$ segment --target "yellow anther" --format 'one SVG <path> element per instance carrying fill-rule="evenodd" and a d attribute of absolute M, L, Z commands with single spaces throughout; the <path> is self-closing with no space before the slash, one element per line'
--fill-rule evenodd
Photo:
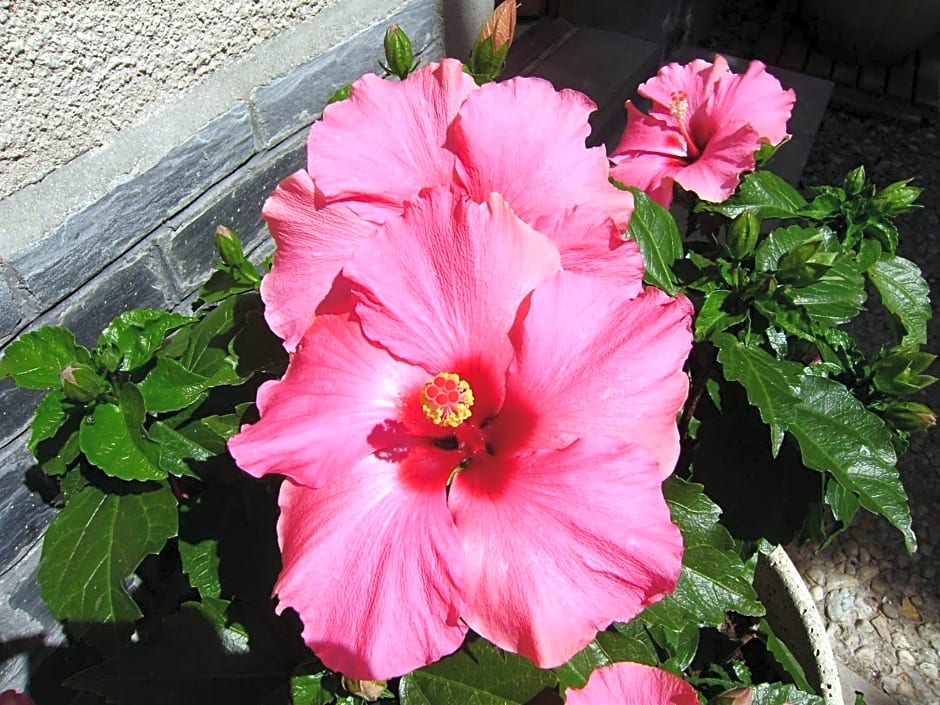
<path fill-rule="evenodd" d="M 473 394 L 468 383 L 455 374 L 442 372 L 436 375 L 423 386 L 421 393 L 421 405 L 425 416 L 437 425 L 455 428 L 472 415 L 471 408 L 474 402 Z"/>

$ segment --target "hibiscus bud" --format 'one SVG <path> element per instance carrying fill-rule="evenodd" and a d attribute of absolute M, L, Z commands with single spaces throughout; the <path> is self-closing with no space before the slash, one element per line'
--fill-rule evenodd
<path fill-rule="evenodd" d="M 746 211 L 735 219 L 729 229 L 727 239 L 727 250 L 736 259 L 742 259 L 751 253 L 756 245 L 760 230 L 760 222 L 754 213 Z"/>
<path fill-rule="evenodd" d="M 753 688 L 736 688 L 719 695 L 714 698 L 710 701 L 709 705 L 751 705 L 753 700 Z"/>
<path fill-rule="evenodd" d="M 846 177 L 843 185 L 846 192 L 849 196 L 855 196 L 860 194 L 864 188 L 866 176 L 864 166 L 859 166 L 851 171 Z"/>
<path fill-rule="evenodd" d="M 400 26 L 392 25 L 387 29 L 384 40 L 384 44 L 386 63 L 383 68 L 389 73 L 394 75 L 403 81 L 415 67 L 413 46 L 411 40 Z"/>
<path fill-rule="evenodd" d="M 224 226 L 219 226 L 216 231 L 215 236 L 215 245 L 220 256 L 224 263 L 230 266 L 237 267 L 243 264 L 246 260 L 241 242 L 235 233 L 230 229 Z"/>
<path fill-rule="evenodd" d="M 872 367 L 872 380 L 876 388 L 883 393 L 896 395 L 913 393 L 932 384 L 937 379 L 930 375 L 923 374 L 937 357 L 925 352 L 898 352 L 891 354 L 875 363 Z"/>
<path fill-rule="evenodd" d="M 344 677 L 342 679 L 343 687 L 351 694 L 362 698 L 368 702 L 374 702 L 380 699 L 386 688 L 387 682 L 383 680 L 355 680 Z"/>
<path fill-rule="evenodd" d="M 480 84 L 498 79 L 503 69 L 508 52 L 514 37 L 516 22 L 516 0 L 504 0 L 485 21 L 471 51 L 468 67 L 469 72 Z"/>
<path fill-rule="evenodd" d="M 105 390 L 105 382 L 90 366 L 80 363 L 69 363 L 61 372 L 59 376 L 63 391 L 69 399 L 80 402 L 88 402 L 97 398 Z"/>
<path fill-rule="evenodd" d="M 897 428 L 903 431 L 909 431 L 926 430 L 936 425 L 936 416 L 932 409 L 923 404 L 915 402 L 895 402 L 888 406 L 884 413 L 885 418 Z"/>

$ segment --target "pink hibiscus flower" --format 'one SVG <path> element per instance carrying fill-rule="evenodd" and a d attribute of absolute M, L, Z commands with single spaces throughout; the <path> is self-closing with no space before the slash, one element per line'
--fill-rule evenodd
<path fill-rule="evenodd" d="M 632 196 L 609 183 L 609 164 L 603 148 L 587 148 L 588 116 L 597 107 L 583 94 L 570 90 L 556 91 L 549 82 L 536 78 L 519 78 L 478 87 L 457 61 L 447 59 L 421 68 L 402 82 L 391 82 L 369 74 L 353 83 L 349 99 L 328 106 L 309 134 L 307 168 L 285 179 L 262 210 L 277 243 L 273 269 L 262 287 L 269 325 L 284 341 L 289 352 L 296 346 L 344 264 L 388 217 L 400 216 L 406 204 L 428 187 L 454 186 L 481 203 L 493 192 L 501 194 L 519 218 L 556 241 L 561 250 L 563 267 L 602 277 L 638 294 L 643 271 L 642 258 L 635 243 L 622 240 L 633 206 Z M 532 119 L 547 114 L 551 119 Z"/>
<path fill-rule="evenodd" d="M 353 307 L 318 315 L 302 336 L 283 380 L 266 384 L 257 396 L 261 419 L 230 440 L 229 449 L 240 466 L 252 475 L 283 474 L 278 532 L 284 566 L 275 587 L 280 609 L 292 607 L 303 621 L 305 641 L 329 667 L 357 679 L 390 678 L 434 661 L 458 648 L 469 627 L 497 645 L 551 668 L 566 661 L 612 621 L 629 619 L 676 587 L 683 545 L 661 493 L 661 480 L 672 471 L 679 449 L 674 417 L 688 394 L 682 366 L 691 344 L 689 302 L 649 288 L 637 296 L 590 276 L 563 271 L 558 246 L 520 220 L 497 193 L 478 204 L 457 189 L 437 188 L 407 204 L 401 217 L 391 219 L 343 267 Z"/>
<path fill-rule="evenodd" d="M 639 87 L 638 93 L 654 103 L 648 115 L 627 101 L 628 124 L 619 144 L 611 156 L 613 177 L 622 183 L 640 188 L 666 208 L 671 202 L 674 182 L 707 201 L 722 202 L 735 191 L 742 173 L 755 167 L 754 153 L 763 142 L 777 144 L 789 137 L 785 129 L 795 101 L 795 92 L 784 90 L 777 79 L 766 71 L 763 63 L 752 60 L 745 74 L 733 74 L 723 56 L 716 56 L 714 64 L 698 59 L 686 65 L 670 64 L 661 68 L 657 75 Z"/>
<path fill-rule="evenodd" d="M 699 705 L 699 700 L 693 687 L 681 678 L 664 670 L 636 663 L 622 662 L 599 668 L 592 673 L 584 687 L 580 689 L 566 689 L 566 705 L 671 705 Z"/>

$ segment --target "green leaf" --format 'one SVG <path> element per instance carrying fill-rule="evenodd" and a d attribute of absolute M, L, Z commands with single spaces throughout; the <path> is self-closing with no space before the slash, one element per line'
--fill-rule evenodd
<path fill-rule="evenodd" d="M 524 705 L 543 689 L 554 687 L 557 681 L 552 672 L 537 669 L 530 661 L 522 657 L 504 652 L 482 639 L 477 639 L 464 644 L 458 652 L 435 663 L 404 676 L 400 683 L 400 700 L 403 705 L 450 705 L 454 703 L 473 703 L 477 705 Z"/>
<path fill-rule="evenodd" d="M 188 460 L 204 461 L 213 456 L 212 452 L 180 433 L 163 422 L 157 421 L 152 424 L 148 430 L 148 437 L 159 445 L 158 465 L 163 471 L 178 476 L 200 477 L 189 467 Z"/>
<path fill-rule="evenodd" d="M 151 412 L 166 412 L 179 410 L 196 402 L 204 392 L 212 387 L 239 383 L 245 380 L 237 374 L 235 359 L 229 356 L 218 356 L 219 363 L 212 376 L 208 377 L 191 371 L 175 360 L 162 357 L 158 358 L 156 366 L 149 372 L 139 386 L 147 410 Z"/>
<path fill-rule="evenodd" d="M 0 362 L 0 378 L 11 377 L 18 386 L 30 389 L 54 389 L 60 387 L 60 373 L 68 365 L 72 363 L 92 364 L 91 355 L 87 349 L 77 344 L 71 331 L 57 327 L 44 327 L 37 330 L 24 334 L 8 345 Z"/>
<path fill-rule="evenodd" d="M 759 633 L 764 636 L 767 648 L 774 657 L 801 690 L 813 691 L 806 678 L 805 673 L 802 667 L 787 645 L 776 636 L 766 620 L 762 619 L 759 623 L 758 628 Z"/>
<path fill-rule="evenodd" d="M 61 391 L 55 390 L 46 394 L 36 407 L 31 425 L 31 435 L 27 445 L 28 449 L 34 453 L 40 442 L 52 438 L 67 420 L 68 414 L 63 406 L 66 402 L 66 397 Z"/>
<path fill-rule="evenodd" d="M 736 218 L 746 211 L 752 212 L 760 218 L 783 218 L 796 217 L 807 204 L 805 200 L 789 183 L 770 171 L 757 171 L 745 175 L 737 193 L 721 204 L 701 204 L 702 209 L 720 213 L 730 218 Z"/>
<path fill-rule="evenodd" d="M 142 397 L 133 384 L 126 384 L 120 389 L 118 404 L 102 404 L 96 407 L 93 414 L 82 423 L 79 436 L 81 448 L 89 461 L 110 476 L 125 480 L 149 480 L 165 478 L 166 474 L 157 463 L 159 447 L 145 436 L 143 428 L 145 413 Z"/>
<path fill-rule="evenodd" d="M 817 279 L 807 286 L 784 288 L 784 295 L 794 304 L 802 307 L 814 323 L 823 326 L 836 326 L 847 322 L 858 314 L 866 298 L 863 277 L 855 271 L 853 262 L 847 258 L 841 258 Z"/>
<path fill-rule="evenodd" d="M 774 272 L 778 268 L 781 258 L 803 244 L 820 242 L 825 245 L 831 242 L 833 237 L 831 229 L 826 226 L 807 228 L 794 225 L 784 228 L 778 228 L 772 231 L 755 251 L 755 267 L 758 272 Z"/>
<path fill-rule="evenodd" d="M 825 705 L 824 700 L 819 696 L 802 691 L 797 686 L 788 684 L 770 684 L 764 683 L 754 687 L 752 705 Z"/>
<path fill-rule="evenodd" d="M 725 306 L 732 295 L 730 291 L 722 289 L 714 289 L 706 294 L 700 311 L 695 317 L 694 323 L 696 340 L 701 341 L 706 339 L 713 333 L 722 331 L 745 320 L 746 316 L 745 312 L 731 313 L 725 310 Z"/>
<path fill-rule="evenodd" d="M 112 362 L 109 369 L 133 370 L 151 359 L 163 344 L 166 332 L 195 321 L 191 317 L 176 313 L 147 309 L 132 309 L 117 316 L 102 332 L 98 339 L 96 351 Z"/>
<path fill-rule="evenodd" d="M 90 483 L 74 494 L 66 506 L 51 523 L 44 538 L 38 577 L 43 599 L 56 619 L 77 622 L 103 622 L 130 623 L 142 616 L 140 610 L 124 588 L 124 583 L 146 555 L 158 553 L 167 540 L 177 534 L 177 502 L 166 485 L 128 485 L 126 494 L 108 494 Z"/>
<path fill-rule="evenodd" d="M 852 492 L 845 489 L 834 477 L 830 477 L 827 483 L 824 498 L 825 503 L 829 506 L 835 519 L 846 526 L 850 524 L 860 505 L 857 496 Z"/>
<path fill-rule="evenodd" d="M 887 254 L 883 254 L 879 260 L 869 269 L 869 275 L 874 285 L 881 295 L 882 302 L 886 309 L 899 318 L 906 332 L 902 341 L 902 345 L 913 346 L 925 344 L 927 339 L 927 323 L 931 317 L 932 313 L 929 297 L 929 288 L 916 264 L 904 258 Z"/>
<path fill-rule="evenodd" d="M 746 390 L 750 403 L 758 408 L 764 421 L 777 433 L 790 432 L 798 441 L 804 465 L 815 470 L 831 473 L 844 488 L 856 494 L 862 506 L 883 516 L 903 534 L 909 552 L 916 549 L 907 497 L 900 480 L 890 432 L 879 417 L 866 409 L 842 384 L 825 378 L 803 374 L 800 364 L 778 361 L 760 349 L 746 347 L 728 334 L 718 334 L 712 338 L 720 349 L 718 356 L 726 379 L 740 382 Z"/>
<path fill-rule="evenodd" d="M 703 485 L 689 482 L 675 476 L 671 476 L 663 482 L 663 493 L 670 510 L 672 520 L 681 529 L 685 547 L 700 546 L 711 546 L 724 550 L 734 550 L 734 540 L 724 527 L 718 524 L 722 509 L 705 494 Z"/>
<path fill-rule="evenodd" d="M 557 677 L 559 690 L 563 692 L 566 688 L 579 688 L 583 687 L 591 673 L 599 667 L 627 661 L 657 666 L 659 660 L 651 644 L 645 642 L 638 638 L 617 632 L 605 631 L 599 633 L 596 639 L 589 644 L 564 665 L 553 669 Z"/>
<path fill-rule="evenodd" d="M 651 200 L 645 193 L 638 189 L 629 188 L 634 197 L 635 207 L 626 236 L 636 241 L 642 253 L 646 268 L 645 281 L 673 296 L 679 291 L 672 266 L 683 254 L 681 238 L 675 220 L 669 212 Z"/>
<path fill-rule="evenodd" d="M 286 700 L 296 654 L 285 648 L 280 651 L 256 648 L 251 631 L 248 639 L 239 629 L 218 626 L 198 603 L 185 603 L 179 612 L 165 619 L 158 631 L 139 643 L 130 645 L 105 662 L 72 676 L 66 683 L 70 687 L 99 693 L 108 701 L 122 705 L 203 705 L 214 702 L 229 705 L 256 705 L 267 702 L 275 691 L 282 690 L 280 702 Z"/>
<path fill-rule="evenodd" d="M 334 694 L 324 687 L 322 682 L 326 671 L 315 674 L 308 674 L 291 677 L 291 705 L 328 705 L 334 702 Z"/>

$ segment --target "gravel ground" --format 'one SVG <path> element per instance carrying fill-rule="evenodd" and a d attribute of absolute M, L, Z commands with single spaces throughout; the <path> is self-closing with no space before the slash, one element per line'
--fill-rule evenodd
<path fill-rule="evenodd" d="M 920 548 L 914 556 L 907 556 L 900 535 L 886 521 L 867 514 L 860 515 L 853 526 L 821 551 L 809 546 L 789 549 L 826 621 L 836 658 L 873 684 L 878 685 L 900 705 L 927 705 L 940 702 L 940 594 L 938 576 L 940 553 L 940 462 L 940 431 L 935 429 L 914 437 L 911 449 L 898 465 L 910 499 Z M 830 105 L 816 138 L 801 185 L 839 184 L 849 170 L 863 163 L 875 184 L 881 186 L 910 176 L 924 191 L 921 210 L 900 219 L 901 241 L 898 253 L 920 264 L 933 293 L 935 313 L 940 302 L 940 127 L 938 116 L 919 122 L 894 114 L 887 108 L 879 114 L 858 114 Z M 762 28 L 773 14 L 777 0 L 751 0 L 747 2 L 727 2 L 710 46 L 741 56 L 751 56 Z M 880 320 L 873 318 L 861 322 L 861 336 L 879 341 Z M 940 351 L 940 321 L 936 317 L 931 326 L 927 350 Z M 940 384 L 928 389 L 922 401 L 940 410 Z"/>

